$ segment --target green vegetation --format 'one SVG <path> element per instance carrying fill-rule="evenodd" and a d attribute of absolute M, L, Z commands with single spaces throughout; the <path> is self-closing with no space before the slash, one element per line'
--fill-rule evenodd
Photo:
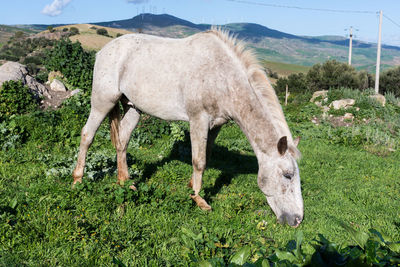
<path fill-rule="evenodd" d="M 16 82 L 14 81 L 5 81 L 0 89 L 0 120 L 3 120 L 12 115 L 18 114 L 22 114 L 34 111 L 37 107 L 37 101 L 31 93 L 29 88 L 23 85 L 21 81 Z"/>
<path fill-rule="evenodd" d="M 264 67 L 272 70 L 278 73 L 278 75 L 283 76 L 287 76 L 291 74 L 300 73 L 306 73 L 310 68 L 310 67 L 292 64 L 283 63 L 279 62 L 275 62 L 264 60 L 260 62 Z"/>
<path fill-rule="evenodd" d="M 107 30 L 103 28 L 100 28 L 96 30 L 96 33 L 100 35 L 109 36 L 108 33 L 108 31 Z"/>
<path fill-rule="evenodd" d="M 73 86 L 81 88 L 81 89 L 90 90 L 92 81 L 95 53 L 93 51 L 89 52 L 84 50 L 79 42 L 73 43 L 68 39 L 60 39 L 51 50 L 47 50 L 45 64 L 47 71 L 60 71 L 67 79 L 69 83 Z"/>
<path fill-rule="evenodd" d="M 127 155 L 130 174 L 138 190 L 129 190 L 130 181 L 123 188 L 116 184 L 116 163 L 115 150 L 111 145 L 108 123 L 104 122 L 100 127 L 88 155 L 83 183 L 71 188 L 71 174 L 76 162 L 81 129 L 87 118 L 90 107 L 89 95 L 94 54 L 82 50 L 80 44 L 61 39 L 47 54 L 46 66 L 48 70 L 61 70 L 68 84 L 86 89 L 85 93 L 75 95 L 64 103 L 60 109 L 44 111 L 35 109 L 25 88 L 19 83 L 6 83 L 0 91 L 0 107 L 9 110 L 3 113 L 0 124 L 0 266 L 28 265 L 96 266 L 100 265 L 135 266 L 224 266 L 230 264 L 250 266 L 302 266 L 312 264 L 323 266 L 335 264 L 393 266 L 399 265 L 400 215 L 398 205 L 400 198 L 399 164 L 400 158 L 400 101 L 394 93 L 386 93 L 387 102 L 385 108 L 369 97 L 371 90 L 360 91 L 347 88 L 330 89 L 327 100 L 320 99 L 326 105 L 336 99 L 351 98 L 357 100 L 353 108 L 330 111 L 324 116 L 319 107 L 310 102 L 311 90 L 292 93 L 283 109 L 293 135 L 302 137 L 299 148 L 303 155 L 298 164 L 301 172 L 305 214 L 304 222 L 296 229 L 278 223 L 264 196 L 257 186 L 257 161 L 249 143 L 237 125 L 231 122 L 223 127 L 217 139 L 208 168 L 205 172 L 202 195 L 213 207 L 213 212 L 205 212 L 196 207 L 189 196 L 193 192 L 186 186 L 192 173 L 190 146 L 187 123 L 162 121 L 144 114 L 130 141 Z M 340 116 L 349 111 L 355 116 L 349 127 L 335 125 L 332 119 Z M 318 120 L 319 124 L 311 123 L 312 118 Z"/>
<path fill-rule="evenodd" d="M 278 92 L 284 92 L 287 84 L 292 92 L 300 93 L 309 90 L 313 91 L 324 90 L 343 87 L 362 90 L 372 87 L 374 82 L 373 76 L 364 71 L 358 71 L 353 67 L 335 60 L 329 60 L 322 64 L 317 64 L 311 67 L 306 74 L 298 73 L 291 74 L 287 77 L 284 77 L 278 80 L 275 87 Z"/>
<path fill-rule="evenodd" d="M 188 261 L 205 264 L 204 259 L 214 266 L 227 263 L 262 262 L 265 258 L 272 263 L 305 264 L 317 254 L 325 260 L 333 259 L 357 259 L 370 264 L 373 259 L 390 265 L 389 256 L 399 257 L 388 241 L 400 240 L 398 204 L 400 185 L 398 178 L 400 154 L 386 146 L 385 140 L 389 135 L 398 147 L 399 134 L 398 116 L 400 112 L 396 105 L 389 103 L 383 108 L 371 102 L 360 102 L 360 106 L 364 105 L 353 127 L 334 127 L 327 121 L 317 126 L 309 121 L 314 116 L 320 116 L 319 108 L 308 102 L 310 95 L 293 95 L 284 110 L 293 133 L 302 137 L 300 148 L 304 158 L 299 162 L 305 205 L 305 220 L 297 230 L 278 223 L 256 183 L 257 161 L 246 138 L 235 124 L 230 123 L 223 128 L 217 140 L 212 159 L 204 175 L 203 196 L 212 204 L 213 212 L 203 212 L 194 205 L 189 197 L 191 191 L 186 186 L 191 174 L 190 145 L 187 135 L 188 124 L 184 123 L 167 123 L 146 116 L 136 131 L 128 149 L 128 159 L 131 175 L 138 188 L 137 192 L 116 185 L 116 165 L 115 152 L 109 140 L 108 123 L 103 123 L 90 150 L 84 183 L 71 190 L 71 173 L 75 164 L 80 130 L 88 116 L 89 100 L 83 93 L 67 101 L 61 109 L 54 111 L 43 111 L 10 117 L 0 125 L 0 140 L 3 148 L 0 153 L 0 265 L 36 265 L 40 262 L 49 265 L 127 265 L 188 265 Z M 377 241 L 375 232 L 371 232 L 371 243 L 359 244 L 341 225 L 341 221 L 351 225 L 356 231 L 367 232 L 371 227 L 382 233 L 385 243 Z M 330 92 L 328 101 L 351 94 L 364 100 L 364 93 L 343 89 Z M 383 124 L 398 123 L 379 130 L 374 123 L 362 125 L 363 115 Z M 303 233 L 302 252 L 296 252 L 292 238 Z M 320 236 L 316 241 L 311 241 L 322 233 L 330 242 Z M 365 127 L 365 131 L 358 131 L 356 127 Z"/>
<path fill-rule="evenodd" d="M 395 96 L 399 97 L 400 95 L 400 67 L 398 67 L 391 69 L 387 70 L 381 74 L 380 79 L 380 89 L 384 92 L 390 92 L 394 94 Z"/>

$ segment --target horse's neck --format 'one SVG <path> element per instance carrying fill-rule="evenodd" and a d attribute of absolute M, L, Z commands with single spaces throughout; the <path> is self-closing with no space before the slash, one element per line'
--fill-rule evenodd
<path fill-rule="evenodd" d="M 233 117 L 234 121 L 238 124 L 247 137 L 257 157 L 258 157 L 262 154 L 269 154 L 272 148 L 277 144 L 279 136 L 278 135 L 272 121 L 272 117 L 268 114 L 257 97 L 254 94 L 246 95 L 241 98 L 240 102 L 235 109 L 235 112 Z"/>

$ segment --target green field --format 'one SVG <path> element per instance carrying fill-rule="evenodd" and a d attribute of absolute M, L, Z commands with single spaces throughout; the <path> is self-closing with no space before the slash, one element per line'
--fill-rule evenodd
<path fill-rule="evenodd" d="M 188 266 L 190 262 L 218 258 L 228 262 L 231 256 L 245 246 L 251 249 L 250 263 L 262 255 L 269 256 L 278 248 L 284 248 L 300 231 L 304 234 L 303 249 L 306 253 L 313 253 L 313 240 L 320 234 L 341 246 L 356 245 L 350 234 L 339 225 L 343 222 L 366 233 L 370 227 L 378 230 L 387 240 L 400 241 L 400 194 L 398 138 L 389 136 L 375 124 L 346 127 L 333 127 L 328 122 L 317 126 L 309 121 L 314 116 L 321 116 L 316 106 L 300 95 L 300 99 L 292 99 L 284 111 L 294 135 L 302 137 L 299 147 L 303 155 L 299 163 L 305 209 L 304 222 L 296 229 L 278 223 L 257 185 L 257 159 L 244 135 L 234 123 L 224 126 L 217 140 L 209 167 L 204 174 L 202 195 L 213 206 L 213 211 L 205 212 L 196 207 L 190 198 L 191 191 L 187 186 L 191 173 L 190 144 L 186 137 L 182 142 L 183 133 L 187 130 L 187 124 L 173 124 L 176 131 L 168 132 L 168 124 L 150 120 L 136 131 L 128 150 L 128 161 L 132 177 L 139 190 L 135 192 L 116 184 L 116 165 L 115 152 L 110 143 L 107 123 L 103 123 L 90 150 L 84 183 L 71 190 L 71 173 L 75 163 L 79 139 L 79 132 L 86 118 L 87 106 L 76 106 L 79 97 L 60 110 L 36 113 L 14 117 L 0 124 L 0 261 L 0 266 L 56 266 L 86 266 L 119 264 L 119 266 Z M 385 109 L 374 106 L 367 110 L 353 111 L 357 119 L 365 116 L 393 118 L 399 115 L 399 107 L 389 104 Z M 398 129 L 398 122 L 393 121 L 392 129 Z M 388 143 L 396 152 L 390 152 Z M 153 139 L 151 132 L 157 132 Z"/>
<path fill-rule="evenodd" d="M 277 73 L 281 76 L 287 76 L 294 73 L 307 73 L 307 72 L 310 68 L 310 67 L 292 64 L 263 60 L 261 62 L 262 66 L 266 67 Z"/>

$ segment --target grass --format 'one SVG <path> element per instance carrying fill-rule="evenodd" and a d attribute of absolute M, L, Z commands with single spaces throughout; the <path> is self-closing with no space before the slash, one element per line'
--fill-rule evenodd
<path fill-rule="evenodd" d="M 152 144 L 138 146 L 132 141 L 128 151 L 128 160 L 132 177 L 138 188 L 137 193 L 116 185 L 115 153 L 109 141 L 107 125 L 102 126 L 89 152 L 87 173 L 91 174 L 75 189 L 71 189 L 71 172 L 75 163 L 78 139 L 74 137 L 74 142 L 59 140 L 54 143 L 32 140 L 21 146 L 0 151 L 0 265 L 6 266 L 15 265 L 109 265 L 119 261 L 126 265 L 188 265 L 189 261 L 229 256 L 244 246 L 250 246 L 252 253 L 261 248 L 271 252 L 278 247 L 283 247 L 301 230 L 306 238 L 302 249 L 312 252 L 311 240 L 321 233 L 330 240 L 343 245 L 355 243 L 339 223 L 343 221 L 359 230 L 376 229 L 392 240 L 400 240 L 400 213 L 398 206 L 400 193 L 399 166 L 400 152 L 396 151 L 383 158 L 360 148 L 333 143 L 324 138 L 325 127 L 291 120 L 296 112 L 286 108 L 292 131 L 303 137 L 299 147 L 303 155 L 299 164 L 305 208 L 305 220 L 298 229 L 278 224 L 257 184 L 257 161 L 246 138 L 236 125 L 230 124 L 224 126 L 216 142 L 209 168 L 205 171 L 202 195 L 207 199 L 213 208 L 213 212 L 204 212 L 194 205 L 189 196 L 191 192 L 186 185 L 191 175 L 190 147 L 188 142 L 173 142 L 168 135 L 158 139 Z"/>
<path fill-rule="evenodd" d="M 279 76 L 287 76 L 294 73 L 307 73 L 307 72 L 310 68 L 310 67 L 292 64 L 283 63 L 279 62 L 276 62 L 264 60 L 260 63 L 265 67 L 270 68 L 272 71 L 277 72 Z"/>

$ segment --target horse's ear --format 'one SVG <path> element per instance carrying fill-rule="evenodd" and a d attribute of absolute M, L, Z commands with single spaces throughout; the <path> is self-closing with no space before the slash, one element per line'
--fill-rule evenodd
<path fill-rule="evenodd" d="M 280 138 L 277 145 L 278 153 L 279 151 L 280 155 L 284 155 L 288 148 L 287 140 L 287 136 L 284 136 Z"/>
<path fill-rule="evenodd" d="M 293 141 L 295 146 L 297 147 L 300 141 L 300 136 L 298 137 Z"/>

